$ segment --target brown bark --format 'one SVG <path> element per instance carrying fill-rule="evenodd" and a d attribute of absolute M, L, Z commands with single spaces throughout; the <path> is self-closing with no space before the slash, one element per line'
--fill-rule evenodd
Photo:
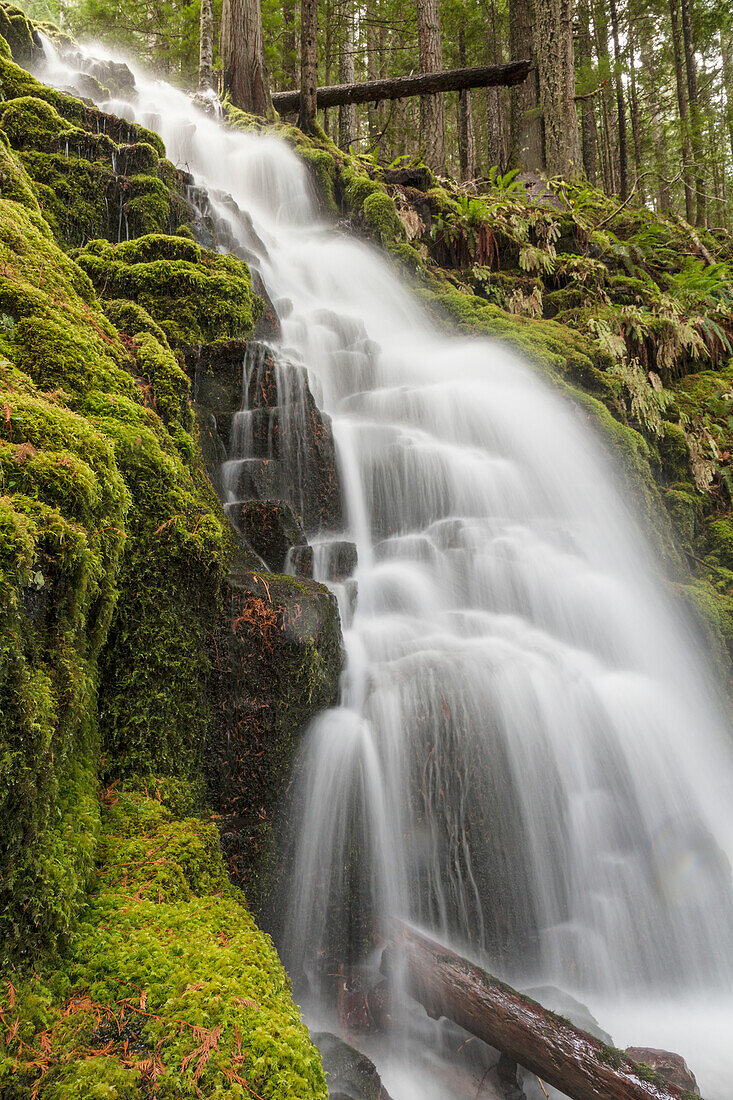
<path fill-rule="evenodd" d="M 642 172 L 641 129 L 636 73 L 635 40 L 633 26 L 630 25 L 628 34 L 629 56 L 631 115 L 631 122 L 634 152 L 634 163 L 636 179 L 636 184 L 639 189 L 639 196 L 641 204 L 645 204 L 645 188 L 640 176 Z"/>
<path fill-rule="evenodd" d="M 430 74 L 383 79 L 375 81 L 318 88 L 316 95 L 317 108 L 321 108 L 389 99 L 398 99 L 448 91 L 459 91 L 464 88 L 495 86 L 511 86 L 525 80 L 531 68 L 529 60 L 497 66 L 478 66 L 455 70 L 446 70 Z M 295 112 L 299 109 L 301 95 L 299 91 L 273 92 L 272 100 L 275 107 L 281 113 Z"/>
<path fill-rule="evenodd" d="M 702 120 L 697 79 L 697 67 L 690 0 L 681 0 L 682 25 L 684 52 L 690 114 L 691 141 L 695 166 L 696 208 L 696 225 L 704 227 L 706 224 L 706 200 L 704 166 L 704 151 L 702 129 Z"/>
<path fill-rule="evenodd" d="M 317 103 L 316 95 L 317 87 L 317 39 L 318 19 L 317 0 L 301 0 L 301 69 L 298 124 L 306 133 L 312 129 L 316 121 Z"/>
<path fill-rule="evenodd" d="M 581 160 L 575 92 L 575 73 L 572 0 L 535 0 L 535 54 L 537 61 L 544 133 L 545 169 L 550 176 L 571 177 L 579 171 Z"/>
<path fill-rule="evenodd" d="M 723 65 L 723 82 L 725 94 L 725 119 L 727 134 L 731 152 L 733 155 L 733 47 L 729 30 L 726 26 L 720 33 L 721 53 Z"/>
<path fill-rule="evenodd" d="M 693 157 L 690 130 L 687 84 L 683 67 L 678 0 L 669 0 L 675 68 L 676 86 L 680 124 L 682 135 L 682 152 L 686 218 L 689 223 L 695 221 L 695 199 L 692 166 Z"/>
<path fill-rule="evenodd" d="M 213 9 L 212 0 L 201 0 L 200 21 L 199 68 L 199 90 L 208 92 L 213 86 Z"/>
<path fill-rule="evenodd" d="M 459 123 L 459 155 L 461 179 L 464 183 L 475 178 L 476 172 L 472 110 L 470 90 L 466 89 L 459 93 L 458 103 Z M 466 65 L 466 59 L 465 32 L 462 27 L 459 32 L 459 61 L 462 67 Z"/>
<path fill-rule="evenodd" d="M 621 199 L 625 200 L 628 196 L 629 188 L 627 130 L 626 108 L 621 77 L 622 59 L 620 44 L 618 12 L 616 0 L 609 0 L 610 4 L 611 25 L 614 48 L 614 81 L 618 124 L 619 146 L 619 191 Z"/>
<path fill-rule="evenodd" d="M 445 109 L 443 97 L 438 94 L 422 95 L 420 106 L 420 137 L 425 153 L 426 164 L 442 173 L 445 168 Z M 430 74 L 442 70 L 442 49 L 439 0 L 417 0 L 417 22 L 420 69 L 423 74 Z"/>
<path fill-rule="evenodd" d="M 343 85 L 353 85 L 355 77 L 354 34 L 354 12 L 353 5 L 350 1 L 344 20 L 343 35 L 339 58 L 339 79 Z M 352 103 L 345 103 L 339 106 L 339 146 L 346 151 L 356 139 L 356 106 Z"/>
<path fill-rule="evenodd" d="M 505 126 L 505 106 L 500 89 L 496 87 L 486 89 L 486 144 L 488 168 L 495 166 L 504 169 L 507 156 Z M 490 38 L 491 46 L 488 59 L 495 66 L 503 61 L 502 46 L 497 23 L 495 0 L 490 1 Z"/>
<path fill-rule="evenodd" d="M 541 170 L 544 165 L 542 126 L 539 114 L 539 95 L 537 73 L 534 69 L 526 83 L 513 88 L 510 99 L 510 145 L 509 162 L 511 167 L 530 170 Z M 510 0 L 508 11 L 509 19 L 509 51 L 512 62 L 526 57 L 534 60 L 535 50 L 532 29 L 532 0 Z"/>
<path fill-rule="evenodd" d="M 619 191 L 619 177 L 616 153 L 618 146 L 615 116 L 612 105 L 612 91 L 610 82 L 611 70 L 611 61 L 608 49 L 608 26 L 605 14 L 605 5 L 598 0 L 593 3 L 593 21 L 596 50 L 600 73 L 605 79 L 608 75 L 609 83 L 603 87 L 600 100 L 601 116 L 604 190 L 610 195 Z"/>
<path fill-rule="evenodd" d="M 297 57 L 295 15 L 295 0 L 282 0 L 283 26 L 282 67 L 286 86 L 292 86 L 296 83 L 297 75 Z"/>
<path fill-rule="evenodd" d="M 595 185 L 597 177 L 597 125 L 596 121 L 594 96 L 581 100 L 581 141 L 583 166 L 586 177 L 590 183 Z M 579 7 L 578 30 L 578 43 L 579 59 L 582 64 L 586 66 L 586 72 L 590 72 L 591 62 L 590 18 L 587 2 L 583 2 Z"/>
<path fill-rule="evenodd" d="M 396 920 L 389 927 L 386 966 L 392 968 L 390 952 L 394 952 L 403 966 L 409 993 L 435 1018 L 446 1017 L 495 1048 L 513 1062 L 523 1066 L 543 1081 L 576 1100 L 683 1100 L 683 1090 L 657 1077 L 651 1081 L 641 1074 L 635 1062 L 495 978 L 471 962 Z"/>
<path fill-rule="evenodd" d="M 221 30 L 222 77 L 223 89 L 229 94 L 234 105 L 248 112 L 268 118 L 273 112 L 265 63 L 260 0 L 224 0 Z"/>

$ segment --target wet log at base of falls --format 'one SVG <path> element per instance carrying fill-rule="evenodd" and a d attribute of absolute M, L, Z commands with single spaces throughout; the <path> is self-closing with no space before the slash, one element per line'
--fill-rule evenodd
<path fill-rule="evenodd" d="M 495 86 L 513 86 L 525 80 L 532 67 L 532 61 L 523 60 L 491 66 L 479 66 L 356 83 L 321 87 L 317 89 L 316 97 L 318 109 L 344 105 L 411 97 L 472 88 Z M 275 108 L 280 114 L 298 112 L 300 104 L 300 90 L 272 93 L 272 101 Z"/>
<path fill-rule="evenodd" d="M 423 1005 L 432 1018 L 446 1017 L 574 1100 L 685 1100 L 690 1094 L 669 1083 L 646 1067 L 637 1065 L 622 1052 L 608 1046 L 492 976 L 471 962 L 426 937 L 399 921 L 393 920 L 387 929 L 387 947 L 383 969 L 393 972 L 403 966 L 408 992 Z"/>

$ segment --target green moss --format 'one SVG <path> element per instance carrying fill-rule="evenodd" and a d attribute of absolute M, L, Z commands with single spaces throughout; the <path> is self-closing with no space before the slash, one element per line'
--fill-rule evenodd
<path fill-rule="evenodd" d="M 152 235 L 116 246 L 104 241 L 94 241 L 76 256 L 78 261 L 105 297 L 128 299 L 143 307 L 163 330 L 173 346 L 240 338 L 252 332 L 261 304 L 252 292 L 250 273 L 245 264 L 235 258 L 201 250 L 198 245 L 184 237 Z"/>
<path fill-rule="evenodd" d="M 321 197 L 327 209 L 335 213 L 337 210 L 334 187 L 335 179 L 335 160 L 329 151 L 305 142 L 296 145 L 296 152 L 309 166 L 313 171 Z"/>
<path fill-rule="evenodd" d="M 398 241 L 404 238 L 404 228 L 397 214 L 393 200 L 384 191 L 374 191 L 364 199 L 362 206 L 362 216 L 373 235 L 383 243 Z"/>
<path fill-rule="evenodd" d="M 229 885 L 214 823 L 196 818 L 177 819 L 162 802 L 139 793 L 107 794 L 99 873 L 76 937 L 60 965 L 12 990 L 13 1012 L 18 1020 L 17 1037 L 0 1039 L 0 1091 L 11 1087 L 13 1100 L 27 1100 L 32 1094 L 50 1100 L 92 1096 L 143 1100 L 153 1085 L 160 1100 L 205 1095 L 243 1100 L 254 1094 L 273 1100 L 325 1100 L 327 1092 L 320 1058 L 292 1001 L 289 983 L 269 938 L 256 928 L 240 893 Z M 10 1012 L 8 987 L 4 987 L 2 1010 Z"/>
<path fill-rule="evenodd" d="M 12 56 L 18 63 L 28 63 L 38 51 L 37 38 L 31 21 L 22 10 L 12 4 L 4 2 L 0 4 L 0 35 L 7 45 L 7 53 L 3 50 L 3 58 Z"/>

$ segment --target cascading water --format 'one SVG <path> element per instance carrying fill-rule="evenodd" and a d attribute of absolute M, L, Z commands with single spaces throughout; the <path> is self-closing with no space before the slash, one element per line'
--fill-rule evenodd
<path fill-rule="evenodd" d="M 323 992 L 334 962 L 369 969 L 374 922 L 396 912 L 488 959 L 515 983 L 551 982 L 582 993 L 620 1043 L 646 1043 L 680 1050 L 695 1070 L 708 1100 L 730 1095 L 733 931 L 729 854 L 733 851 L 733 780 L 727 731 L 693 639 L 654 573 L 654 550 L 641 538 L 609 464 L 575 409 L 553 394 L 523 362 L 501 345 L 444 337 L 378 252 L 322 223 L 303 162 L 278 138 L 228 132 L 180 92 L 138 74 L 135 104 L 108 102 L 103 108 L 156 127 L 174 159 L 214 195 L 225 192 L 253 220 L 249 230 L 227 203 L 216 210 L 257 266 L 282 321 L 283 355 L 306 370 L 317 401 L 333 418 L 349 534 L 358 547 L 357 607 L 342 600 L 348 659 L 341 706 L 318 719 L 307 736 L 292 808 L 291 888 L 281 948 L 293 972 Z M 406 1071 L 406 1048 L 385 1047 L 378 1054 L 396 1099 L 459 1095 L 416 1064 Z M 43 78 L 60 86 L 70 84 L 69 69 L 49 48 Z"/>

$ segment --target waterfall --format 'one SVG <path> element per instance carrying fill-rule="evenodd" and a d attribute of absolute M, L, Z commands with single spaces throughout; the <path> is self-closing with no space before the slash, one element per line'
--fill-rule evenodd
<path fill-rule="evenodd" d="M 378 965 L 376 931 L 380 918 L 396 913 L 481 958 L 516 984 L 551 983 L 575 992 L 593 1007 L 617 1042 L 669 1046 L 686 1056 L 709 1100 L 730 1094 L 733 932 L 730 861 L 733 850 L 733 775 L 728 728 L 694 637 L 654 569 L 655 545 L 646 540 L 610 460 L 576 408 L 552 391 L 537 371 L 500 343 L 446 337 L 383 255 L 322 220 L 305 165 L 281 139 L 226 130 L 179 91 L 136 72 L 136 102 L 100 105 L 158 129 L 171 159 L 192 173 L 253 259 L 281 319 L 283 357 L 307 373 L 311 390 L 333 423 L 345 501 L 345 537 L 356 543 L 358 599 L 341 602 L 348 658 L 340 706 L 317 719 L 305 738 L 290 814 L 292 835 L 282 952 L 291 971 L 309 984 L 313 1017 L 327 1015 L 335 964 L 369 975 Z M 384 1051 L 384 1081 L 397 1100 L 455 1095 L 434 1079 L 429 1053 L 407 1069 L 405 1047 Z M 44 80 L 68 86 L 68 68 L 48 49 Z M 437 1034 L 417 1010 L 410 1040 L 429 1046 Z M 244 240 L 241 220 L 216 195 L 230 195 L 255 228 Z M 328 554 L 318 551 L 315 568 L 326 570 Z"/>

